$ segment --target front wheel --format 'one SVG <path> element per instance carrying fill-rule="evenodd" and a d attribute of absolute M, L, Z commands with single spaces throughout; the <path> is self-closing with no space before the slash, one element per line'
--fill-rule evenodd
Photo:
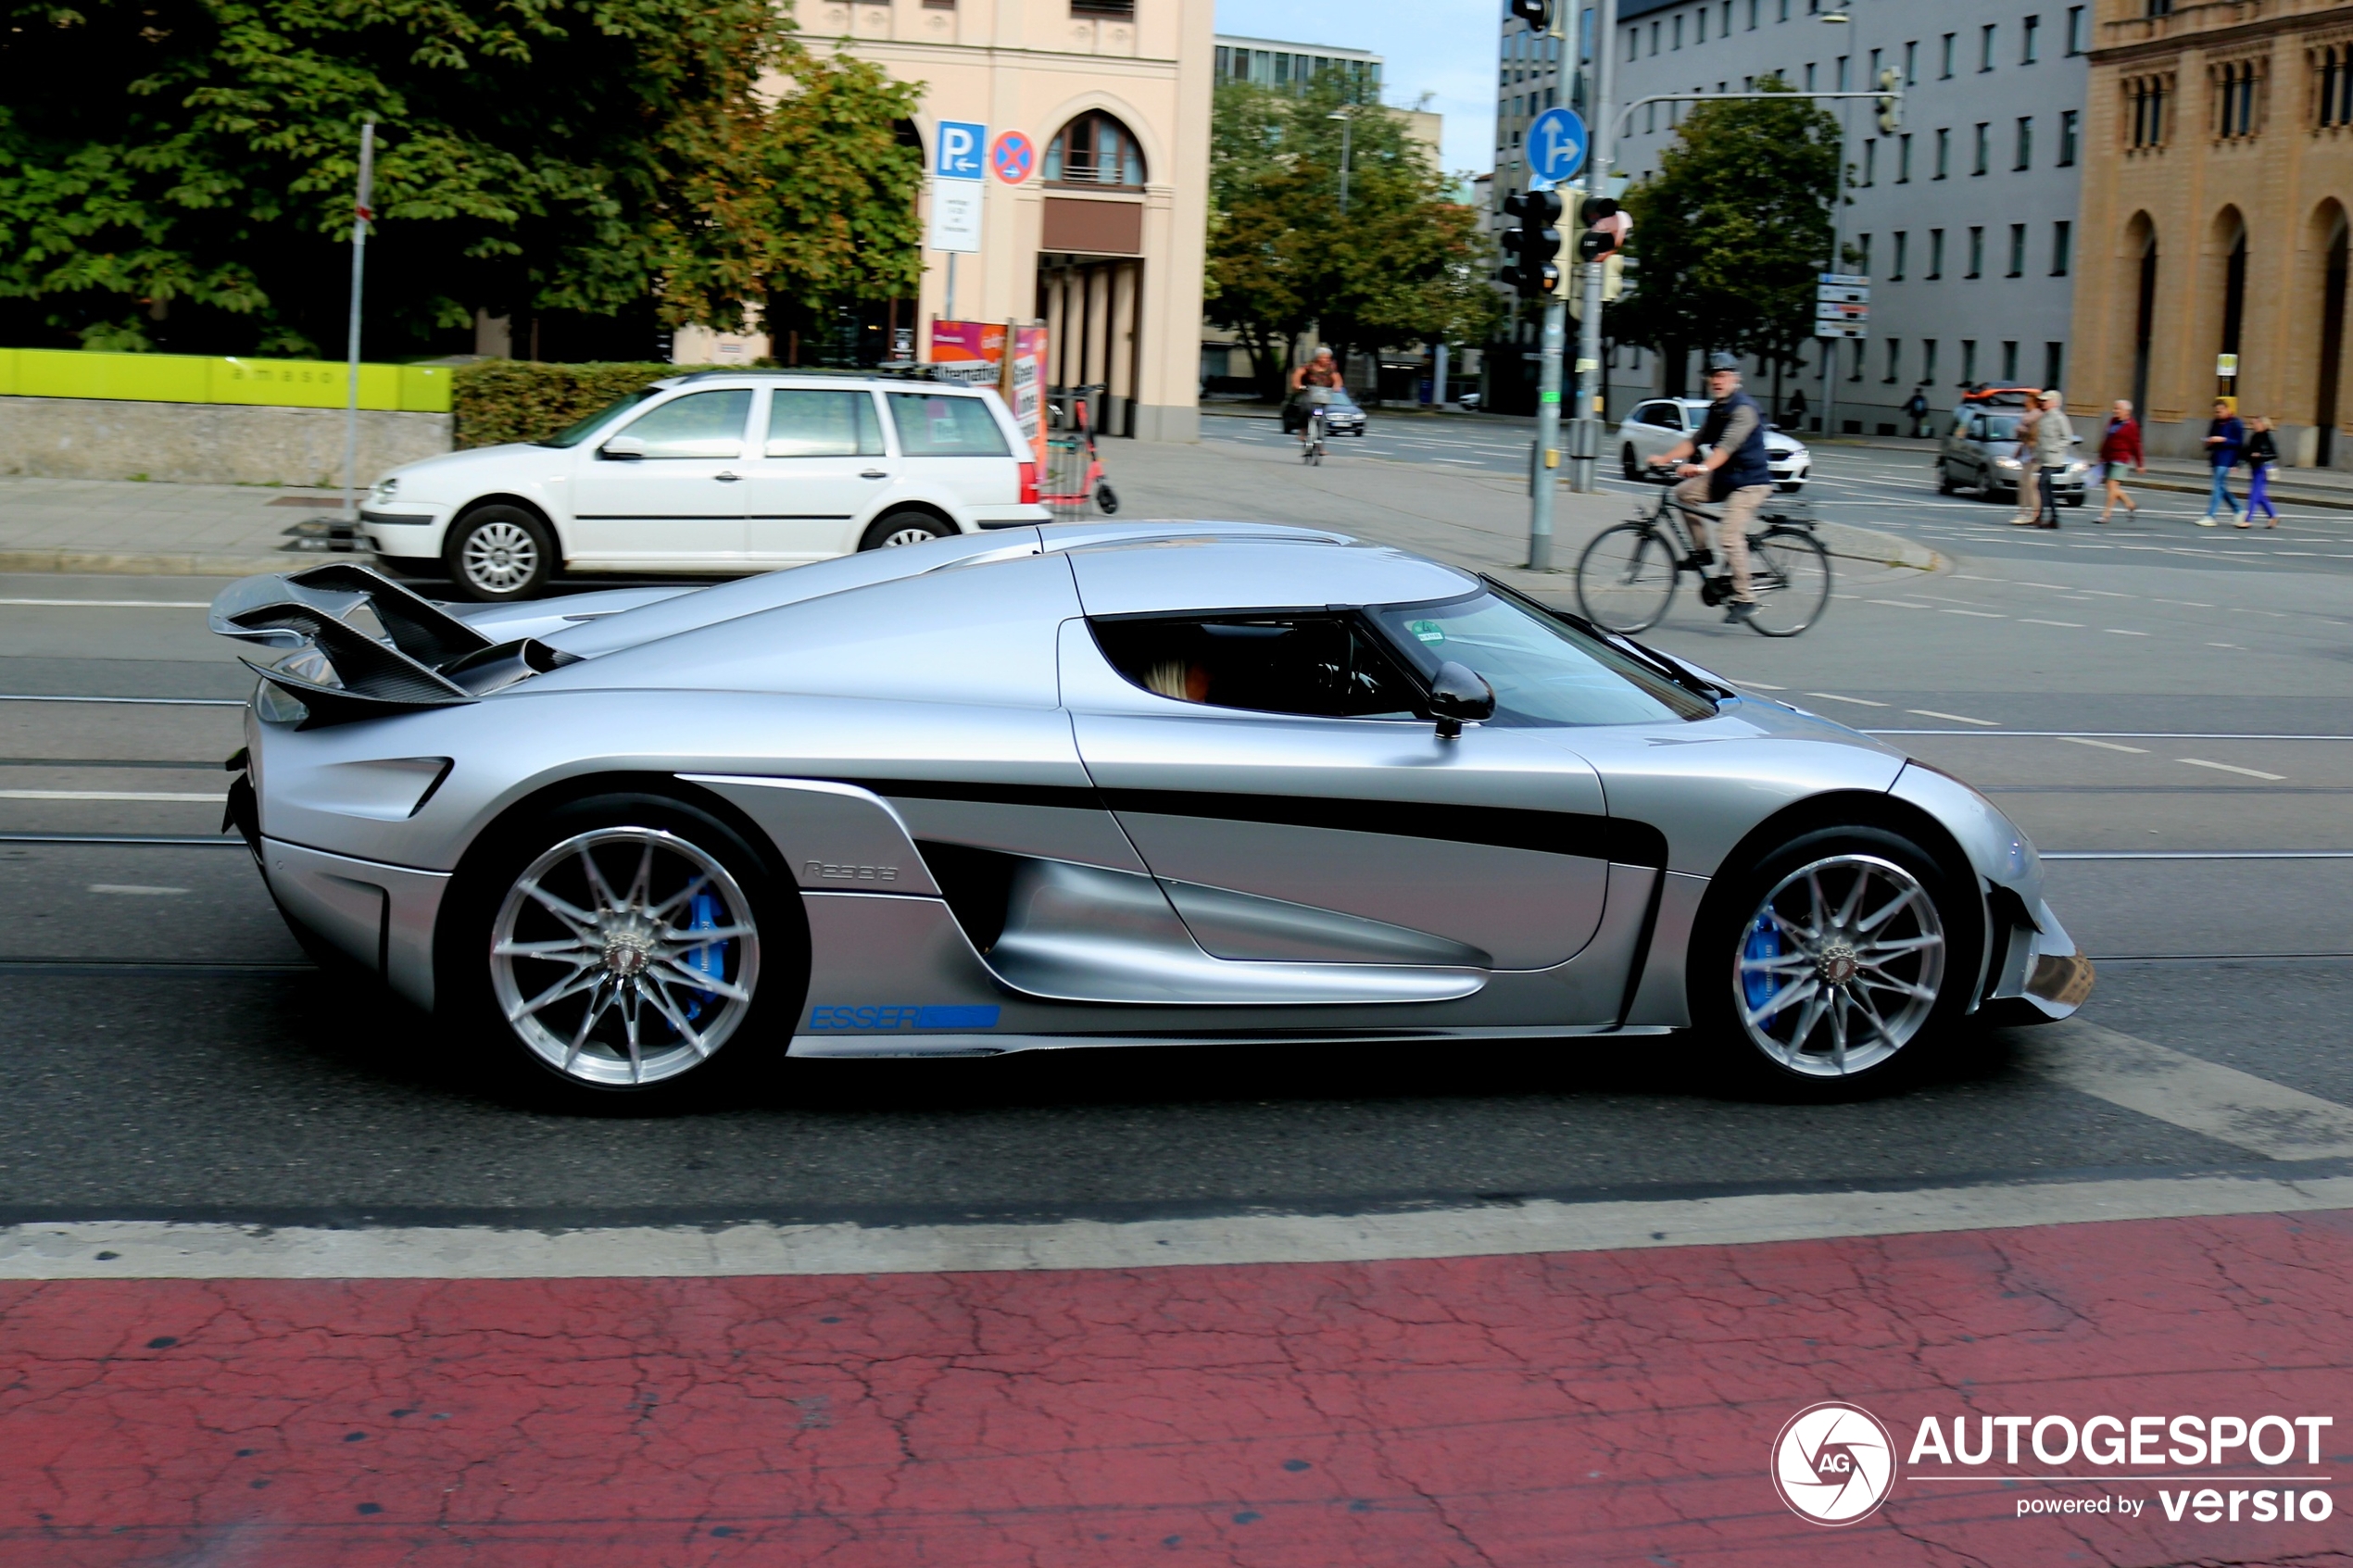
<path fill-rule="evenodd" d="M 1654 626 L 1667 613 L 1680 573 L 1667 541 L 1646 522 L 1625 522 L 1604 531 L 1585 546 L 1576 568 L 1575 583 L 1580 611 L 1592 623 L 1622 634 L 1634 634 Z"/>
<path fill-rule="evenodd" d="M 557 550 L 546 524 L 537 516 L 518 507 L 492 504 L 469 512 L 451 528 L 443 557 L 457 595 L 476 602 L 503 602 L 530 596 L 544 587 L 557 562 Z"/>
<path fill-rule="evenodd" d="M 1794 637 L 1818 621 L 1831 597 L 1831 567 L 1827 549 L 1807 530 L 1775 527 L 1749 538 L 1751 590 L 1755 608 L 1747 624 L 1768 637 Z"/>
<path fill-rule="evenodd" d="M 1966 903 L 1930 855 L 1900 834 L 1857 826 L 1806 834 L 1771 853 L 1712 897 L 1694 936 L 1688 984 L 1694 1018 L 1752 1078 L 1783 1095 L 1818 1099 L 1843 1098 L 1884 1084 L 1921 1057 L 1958 1020 L 1976 972 L 1977 936 Z"/>
<path fill-rule="evenodd" d="M 953 537 L 958 532 L 952 524 L 928 513 L 911 511 L 902 511 L 886 516 L 870 526 L 862 536 L 859 548 L 860 552 L 926 543 L 935 538 Z"/>

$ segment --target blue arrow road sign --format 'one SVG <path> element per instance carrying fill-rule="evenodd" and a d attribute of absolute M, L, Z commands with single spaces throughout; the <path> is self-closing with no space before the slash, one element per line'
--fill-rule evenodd
<path fill-rule="evenodd" d="M 982 180 L 986 172 L 984 163 L 988 127 L 977 122 L 938 121 L 936 172 L 939 178 Z"/>
<path fill-rule="evenodd" d="M 1573 178 L 1582 166 L 1588 147 L 1588 132 L 1582 120 L 1571 108 L 1556 107 L 1542 112 L 1531 126 L 1525 139 L 1532 189 L 1554 187 Z"/>

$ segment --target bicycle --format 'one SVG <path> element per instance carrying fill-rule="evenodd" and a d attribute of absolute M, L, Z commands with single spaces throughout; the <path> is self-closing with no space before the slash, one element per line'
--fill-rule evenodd
<path fill-rule="evenodd" d="M 1302 441 L 1302 462 L 1319 467 L 1325 453 L 1325 415 L 1323 406 L 1318 405 L 1308 408 Z"/>
<path fill-rule="evenodd" d="M 1708 518 L 1667 491 L 1652 512 L 1603 531 L 1582 551 L 1576 571 L 1576 594 L 1584 616 L 1598 626 L 1629 636 L 1646 630 L 1664 618 L 1683 571 L 1699 575 L 1702 604 L 1713 607 L 1726 603 L 1732 591 L 1728 571 L 1711 570 L 1717 559 L 1695 524 Z M 1748 534 L 1751 589 L 1755 608 L 1746 623 L 1768 638 L 1796 636 L 1818 620 L 1831 595 L 1831 576 L 1828 552 L 1813 533 L 1813 520 L 1768 505 L 1760 518 L 1767 525 Z"/>

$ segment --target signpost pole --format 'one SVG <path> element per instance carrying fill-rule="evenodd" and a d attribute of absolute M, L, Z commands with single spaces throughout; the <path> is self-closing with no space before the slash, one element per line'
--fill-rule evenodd
<path fill-rule="evenodd" d="M 1531 505 L 1528 565 L 1533 571 L 1553 571 L 1554 516 L 1559 479 L 1563 359 L 1566 344 L 1567 300 L 1557 285 L 1541 294 L 1543 304 L 1536 438 L 1531 453 Z M 1527 144 L 1529 195 L 1541 190 L 1556 193 L 1551 199 L 1567 216 L 1567 204 L 1557 193 L 1586 163 L 1591 136 L 1572 110 L 1556 107 L 1542 113 L 1529 130 Z M 1539 285 L 1525 281 L 1530 267 L 1550 270 L 1551 254 L 1559 248 L 1558 233 L 1544 224 L 1551 236 L 1544 255 L 1520 254 L 1518 267 L 1523 298 L 1538 293 Z M 1547 34 L 1557 40 L 1565 37 L 1566 5 L 1552 10 Z"/>
<path fill-rule="evenodd" d="M 1580 493 L 1595 492 L 1604 410 L 1601 406 L 1602 312 L 1605 266 L 1590 262 L 1581 269 L 1582 299 L 1577 361 L 1577 402 L 1569 487 Z M 1608 172 L 1614 161 L 1614 118 L 1611 108 L 1612 50 L 1617 15 L 1617 0 L 1596 0 L 1592 33 L 1591 138 L 1587 153 L 1584 185 L 1587 199 L 1597 198 L 1606 194 Z"/>
<path fill-rule="evenodd" d="M 346 526 L 358 523 L 357 497 L 358 445 L 362 291 L 366 231 L 372 215 L 373 120 L 363 121 L 355 203 L 347 338 L 347 389 L 344 455 L 345 477 L 341 518 Z"/>

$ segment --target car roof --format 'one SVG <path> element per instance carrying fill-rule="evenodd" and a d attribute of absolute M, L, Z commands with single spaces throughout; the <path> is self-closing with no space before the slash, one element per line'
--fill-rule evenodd
<path fill-rule="evenodd" d="M 972 395 L 995 388 L 931 374 L 796 369 L 729 368 L 694 370 L 657 381 L 649 384 L 664 390 L 688 385 L 738 383 L 768 385 L 799 383 L 822 387 L 860 386 Z"/>
<path fill-rule="evenodd" d="M 1090 617 L 1274 609 L 1323 609 L 1336 606 L 1413 603 L 1457 597 L 1478 588 L 1478 580 L 1468 572 L 1389 546 L 1360 542 L 1277 535 L 1253 536 L 1207 533 L 1080 545 L 1068 551 L 1083 607 Z"/>

